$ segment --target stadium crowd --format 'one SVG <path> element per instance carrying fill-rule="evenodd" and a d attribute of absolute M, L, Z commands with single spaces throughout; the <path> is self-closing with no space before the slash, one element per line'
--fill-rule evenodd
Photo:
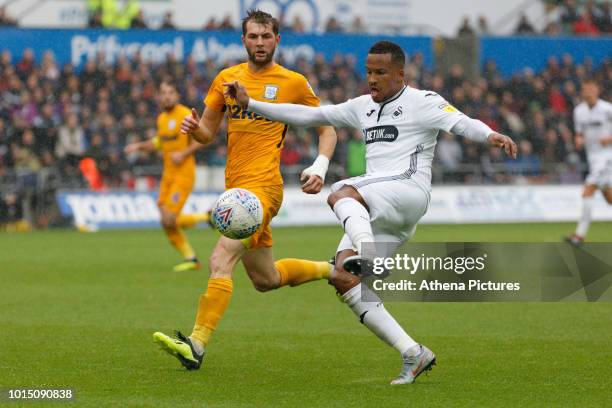
<path fill-rule="evenodd" d="M 41 174 L 53 174 L 56 186 L 85 187 L 93 185 L 82 176 L 92 161 L 83 162 L 83 158 L 91 158 L 102 175 L 101 186 L 133 188 L 138 176 L 154 175 L 160 168 L 160 159 L 154 154 L 122 154 L 126 143 L 151 137 L 155 134 L 156 116 L 159 111 L 155 97 L 157 85 L 162 78 L 175 78 L 180 85 L 183 104 L 202 110 L 204 97 L 212 79 L 222 67 L 211 61 L 199 65 L 192 60 L 183 63 L 170 58 L 155 67 L 137 57 L 130 61 L 122 57 L 113 65 L 107 65 L 103 54 L 77 71 L 71 64 L 59 67 L 50 51 L 37 61 L 32 51 L 27 49 L 19 57 L 5 51 L 0 54 L 0 180 L 18 177 L 22 186 L 37 186 Z M 520 143 L 520 158 L 516 161 L 508 161 L 499 150 L 486 148 L 449 134 L 440 135 L 433 182 L 490 182 L 523 180 L 529 182 L 580 182 L 582 152 L 575 150 L 573 139 L 572 109 L 579 100 L 579 83 L 582 78 L 594 76 L 601 82 L 607 100 L 611 98 L 612 62 L 594 68 L 588 61 L 578 64 L 568 55 L 550 59 L 545 69 L 538 73 L 528 70 L 507 80 L 498 73 L 494 62 L 487 63 L 480 78 L 471 81 L 466 78 L 461 66 L 455 64 L 446 75 L 427 69 L 420 54 L 414 54 L 406 68 L 407 80 L 412 86 L 434 90 L 448 99 L 468 115 L 480 118 L 495 130 L 511 135 Z M 324 103 L 338 103 L 368 91 L 360 68 L 351 55 L 338 55 L 330 62 L 319 55 L 311 62 L 301 59 L 286 65 L 306 75 Z M 359 132 L 338 129 L 339 141 L 331 170 L 330 181 L 364 172 L 364 147 Z M 288 182 L 297 182 L 298 170 L 311 163 L 316 154 L 315 134 L 310 130 L 294 129 L 287 134 L 282 160 Z M 198 163 L 222 167 L 225 162 L 225 127 L 221 128 L 216 142 L 199 154 Z M 0 214 L 8 212 L 5 198 Z"/>

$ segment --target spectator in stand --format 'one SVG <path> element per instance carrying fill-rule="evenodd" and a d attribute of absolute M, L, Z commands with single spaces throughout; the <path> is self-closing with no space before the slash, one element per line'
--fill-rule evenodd
<path fill-rule="evenodd" d="M 63 161 L 64 168 L 68 167 L 76 168 L 79 162 L 86 150 L 86 141 L 83 129 L 79 124 L 78 116 L 74 113 L 68 115 L 65 125 L 61 126 L 58 133 L 58 142 L 56 146 L 56 156 Z"/>
<path fill-rule="evenodd" d="M 461 26 L 459 27 L 457 36 L 460 37 L 470 37 L 475 35 L 475 32 L 470 23 L 469 18 L 465 16 L 462 21 Z"/>
<path fill-rule="evenodd" d="M 204 31 L 215 30 L 216 30 L 219 28 L 217 23 L 215 17 L 210 17 L 206 23 L 203 28 Z"/>
<path fill-rule="evenodd" d="M 325 27 L 325 32 L 330 33 L 339 33 L 343 32 L 343 30 L 338 20 L 333 16 L 331 16 L 327 21 Z"/>
<path fill-rule="evenodd" d="M 354 20 L 352 22 L 348 31 L 351 33 L 360 34 L 366 33 L 367 31 L 365 24 L 361 16 L 355 16 Z"/>
<path fill-rule="evenodd" d="M 138 14 L 137 14 L 131 22 L 131 24 L 130 28 L 135 29 L 147 29 L 148 27 L 144 19 L 144 14 L 142 10 L 139 10 Z"/>
<path fill-rule="evenodd" d="M 26 48 L 22 54 L 21 60 L 17 63 L 16 67 L 16 72 L 19 78 L 23 81 L 25 81 L 29 75 L 33 72 L 34 68 L 35 59 L 33 50 L 30 48 Z"/>
<path fill-rule="evenodd" d="M 160 29 L 173 30 L 177 29 L 173 21 L 173 15 L 171 11 L 167 11 L 164 15 L 163 21 L 161 26 Z"/>
<path fill-rule="evenodd" d="M 294 32 L 295 33 L 304 33 L 306 32 L 306 28 L 300 16 L 299 15 L 295 15 L 292 22 L 291 26 L 289 27 L 290 31 Z"/>
<path fill-rule="evenodd" d="M 574 32 L 573 31 L 574 24 L 578 21 L 579 17 L 578 11 L 574 0 L 565 0 L 561 7 L 560 16 L 560 22 L 562 26 L 562 30 L 566 33 Z"/>
<path fill-rule="evenodd" d="M 220 24 L 220 25 L 216 28 L 220 30 L 231 31 L 235 30 L 234 24 L 232 22 L 232 18 L 229 14 L 225 16 Z"/>
<path fill-rule="evenodd" d="M 589 14 L 590 19 L 596 28 L 599 33 L 610 33 L 610 22 L 611 16 L 610 11 L 610 1 L 604 1 L 598 4 L 593 0 L 588 0 L 585 6 L 585 13 Z"/>
<path fill-rule="evenodd" d="M 8 15 L 6 8 L 6 6 L 0 6 L 0 27 L 4 27 L 17 26 L 17 21 Z"/>
<path fill-rule="evenodd" d="M 481 14 L 478 18 L 477 29 L 479 35 L 483 36 L 487 36 L 491 34 L 488 22 L 485 16 Z"/>
<path fill-rule="evenodd" d="M 443 175 L 443 181 L 448 182 L 458 182 L 461 180 L 459 170 L 462 158 L 462 150 L 461 145 L 453 134 L 445 132 L 443 132 L 436 147 L 436 154 L 435 156 L 441 167 L 444 172 Z"/>
<path fill-rule="evenodd" d="M 520 17 L 519 22 L 514 32 L 517 35 L 532 35 L 536 33 L 536 31 L 532 24 L 529 21 L 526 15 L 527 14 L 522 13 Z"/>
<path fill-rule="evenodd" d="M 588 12 L 583 12 L 580 17 L 574 24 L 573 29 L 574 33 L 580 35 L 588 35 L 592 36 L 599 35 L 600 33 L 597 27 L 593 22 L 591 14 Z"/>

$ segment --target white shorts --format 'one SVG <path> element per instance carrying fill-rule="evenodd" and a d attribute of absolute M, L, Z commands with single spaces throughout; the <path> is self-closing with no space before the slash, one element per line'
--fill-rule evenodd
<path fill-rule="evenodd" d="M 426 212 L 430 198 L 430 194 L 412 180 L 408 174 L 377 174 L 360 176 L 340 181 L 332 185 L 332 193 L 347 185 L 356 188 L 368 206 L 373 234 L 376 242 L 396 243 L 396 246 L 388 245 L 384 246 L 394 252 L 402 244 L 413 236 L 418 222 Z M 339 244 L 337 252 L 348 249 L 355 250 L 348 235 L 344 234 Z M 389 256 L 393 253 L 389 253 L 379 256 Z"/>
<path fill-rule="evenodd" d="M 589 161 L 589 172 L 584 183 L 594 185 L 601 189 L 605 189 L 612 186 L 612 157 L 599 157 L 593 159 Z"/>

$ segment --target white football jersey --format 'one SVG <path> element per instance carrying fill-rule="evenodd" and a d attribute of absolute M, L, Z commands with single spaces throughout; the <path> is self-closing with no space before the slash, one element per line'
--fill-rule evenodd
<path fill-rule="evenodd" d="M 574 110 L 574 116 L 575 132 L 583 135 L 585 142 L 585 147 L 589 163 L 601 157 L 612 157 L 612 144 L 604 146 L 600 143 L 601 139 L 607 138 L 612 136 L 612 104 L 600 98 L 591 110 L 585 101 L 577 105 Z"/>
<path fill-rule="evenodd" d="M 335 127 L 350 127 L 361 129 L 366 146 L 366 168 L 367 174 L 383 173 L 412 179 L 427 190 L 431 189 L 431 168 L 439 130 L 449 131 L 464 115 L 435 92 L 415 89 L 406 85 L 398 94 L 382 103 L 374 102 L 369 94 L 358 97 L 337 105 L 322 106 L 323 116 Z"/>

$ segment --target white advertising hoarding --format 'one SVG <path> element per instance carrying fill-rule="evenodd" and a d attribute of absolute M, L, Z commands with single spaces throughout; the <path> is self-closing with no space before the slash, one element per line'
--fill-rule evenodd
<path fill-rule="evenodd" d="M 434 187 L 428 211 L 421 222 L 444 224 L 484 223 L 576 221 L 580 215 L 581 203 L 581 185 L 566 186 L 446 186 Z M 75 225 L 99 228 L 136 228 L 157 227 L 159 223 L 159 213 L 156 206 L 154 193 L 144 192 L 114 192 L 98 193 L 62 191 L 56 196 L 63 216 L 73 218 Z M 326 203 L 328 191 L 317 195 L 305 195 L 297 187 L 285 188 L 282 208 L 273 222 L 274 226 L 338 225 L 337 219 Z M 208 210 L 218 197 L 218 193 L 207 193 L 195 192 L 189 199 L 184 209 L 186 213 L 202 212 Z M 597 195 L 593 210 L 593 220 L 598 221 L 612 221 L 612 206 L 607 204 L 601 195 Z"/>

